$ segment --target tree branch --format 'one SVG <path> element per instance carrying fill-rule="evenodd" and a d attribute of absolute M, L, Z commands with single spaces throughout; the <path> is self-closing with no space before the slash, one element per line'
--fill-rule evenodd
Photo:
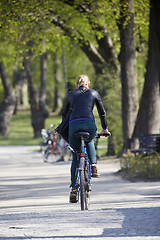
<path fill-rule="evenodd" d="M 63 21 L 56 17 L 52 15 L 52 22 L 58 27 L 64 31 L 65 35 L 69 36 L 69 37 L 77 39 L 78 42 L 80 47 L 84 52 L 92 63 L 94 67 L 96 72 L 99 73 L 102 71 L 101 67 L 99 67 L 105 64 L 105 63 L 103 59 L 99 53 L 98 52 L 98 51 L 89 41 L 85 40 L 84 35 L 83 37 L 82 33 L 81 33 L 74 29 L 67 27 Z"/>

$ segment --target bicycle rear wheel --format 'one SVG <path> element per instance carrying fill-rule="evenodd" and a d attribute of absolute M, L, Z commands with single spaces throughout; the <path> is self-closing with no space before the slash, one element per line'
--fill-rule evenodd
<path fill-rule="evenodd" d="M 85 191 L 84 180 L 84 172 L 82 169 L 80 172 L 80 196 L 81 206 L 81 210 L 85 210 L 86 195 Z"/>
<path fill-rule="evenodd" d="M 90 198 L 91 184 L 90 180 L 89 165 L 87 161 L 85 168 L 85 178 L 84 182 L 85 190 L 85 210 L 88 210 L 89 206 Z"/>
<path fill-rule="evenodd" d="M 90 200 L 89 196 L 89 192 L 85 191 L 85 196 L 86 194 L 85 201 L 85 210 L 88 210 L 89 206 L 89 200 Z"/>

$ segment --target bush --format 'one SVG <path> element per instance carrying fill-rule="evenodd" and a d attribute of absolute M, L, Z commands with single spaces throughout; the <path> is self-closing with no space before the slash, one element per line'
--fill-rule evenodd
<path fill-rule="evenodd" d="M 122 176 L 131 180 L 135 180 L 139 179 L 144 180 L 159 180 L 160 178 L 160 153 L 154 152 L 152 154 L 146 153 L 145 152 L 140 154 L 135 155 L 129 151 L 125 154 L 124 153 L 120 161 L 121 170 L 120 168 L 119 172 Z"/>

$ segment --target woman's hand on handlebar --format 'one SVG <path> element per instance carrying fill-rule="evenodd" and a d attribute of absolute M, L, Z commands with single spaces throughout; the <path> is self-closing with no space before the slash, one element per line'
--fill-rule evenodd
<path fill-rule="evenodd" d="M 103 129 L 100 133 L 100 135 L 105 135 L 106 134 L 111 135 L 111 133 L 107 130 L 109 129 Z"/>
<path fill-rule="evenodd" d="M 103 137 L 101 136 L 106 137 L 111 136 L 111 133 L 107 130 L 109 129 L 103 129 L 100 133 L 96 134 L 99 136 L 97 137 Z"/>

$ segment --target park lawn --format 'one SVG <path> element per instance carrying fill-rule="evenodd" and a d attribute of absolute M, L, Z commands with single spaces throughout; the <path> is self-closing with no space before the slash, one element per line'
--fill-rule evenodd
<path fill-rule="evenodd" d="M 0 145 L 39 145 L 39 144 L 42 139 L 43 138 L 39 138 L 35 139 L 34 136 L 33 129 L 31 125 L 30 113 L 29 109 L 28 111 L 24 110 L 26 111 L 18 111 L 17 114 L 12 116 L 12 120 L 11 120 L 9 129 L 9 133 L 8 135 L 4 137 L 0 137 Z M 45 127 L 48 128 L 49 128 L 50 124 L 53 124 L 57 126 L 58 124 L 61 120 L 61 116 L 57 116 L 52 114 L 50 114 L 49 118 L 46 119 L 45 123 Z"/>

